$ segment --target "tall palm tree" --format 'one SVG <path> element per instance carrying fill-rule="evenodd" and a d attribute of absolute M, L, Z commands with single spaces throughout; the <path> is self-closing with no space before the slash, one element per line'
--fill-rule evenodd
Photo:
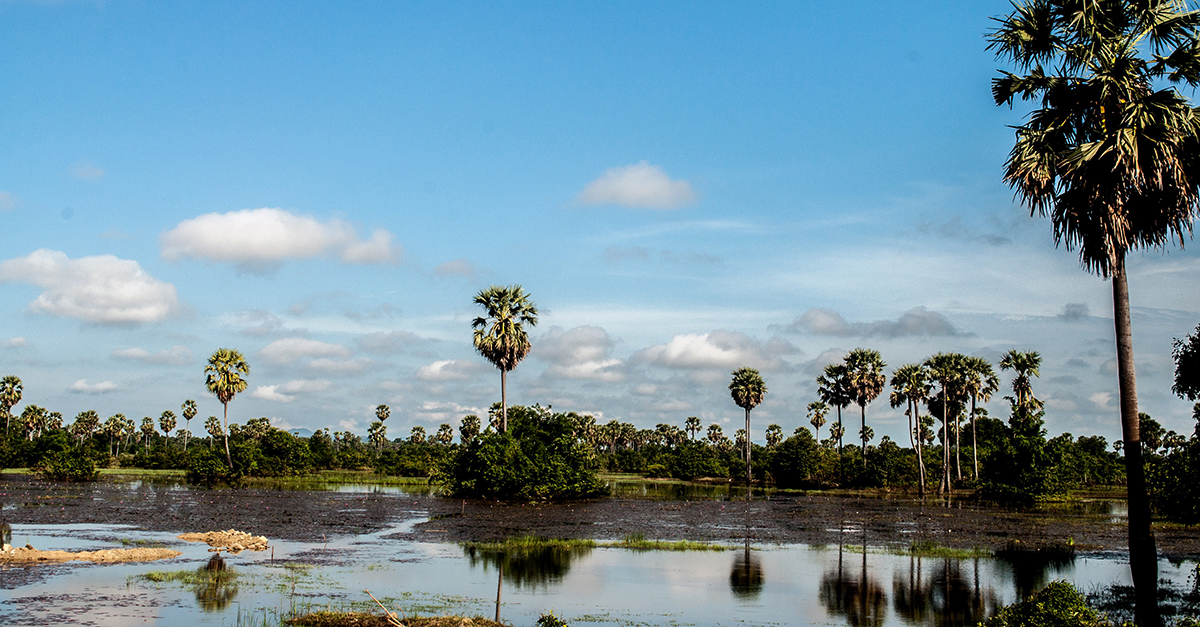
<path fill-rule="evenodd" d="M 855 402 L 860 406 L 861 418 L 860 436 L 862 440 L 863 467 L 866 468 L 867 443 L 869 439 L 865 418 L 865 407 L 881 394 L 888 380 L 882 371 L 886 366 L 878 351 L 869 349 L 856 348 L 847 355 L 845 362 L 848 375 L 848 387 Z"/>
<path fill-rule="evenodd" d="M 815 438 L 819 444 L 820 440 L 819 435 L 819 429 L 827 422 L 825 417 L 828 413 L 830 408 L 824 401 L 814 401 L 807 404 L 807 414 L 810 424 L 813 424 Z"/>
<path fill-rule="evenodd" d="M 375 412 L 376 417 L 381 423 L 385 422 L 390 416 L 390 407 L 385 404 L 381 404 L 376 407 Z"/>
<path fill-rule="evenodd" d="M 689 432 L 691 439 L 695 439 L 695 434 L 701 430 L 701 422 L 699 418 L 694 416 L 689 416 L 685 422 L 686 430 Z"/>
<path fill-rule="evenodd" d="M 949 399 L 959 393 L 961 386 L 963 355 L 955 353 L 939 353 L 925 360 L 924 366 L 928 369 L 930 378 L 938 384 L 941 389 L 940 394 L 943 406 L 942 411 L 942 455 L 943 459 L 942 474 L 939 484 L 939 494 L 943 494 L 951 487 L 950 470 L 950 443 L 949 426 L 951 418 L 949 414 Z"/>
<path fill-rule="evenodd" d="M 926 400 L 930 391 L 928 372 L 924 366 L 919 364 L 905 364 L 894 371 L 891 383 L 893 390 L 889 398 L 892 408 L 898 408 L 902 402 L 907 405 L 906 414 L 909 420 L 909 432 L 910 442 L 917 454 L 919 475 L 919 494 L 924 496 L 926 485 L 925 477 L 926 471 L 923 459 L 923 434 L 918 434 L 921 429 L 920 404 Z"/>
<path fill-rule="evenodd" d="M 190 438 L 190 420 L 196 416 L 197 412 L 197 405 L 195 400 L 187 399 L 181 404 L 181 411 L 186 424 L 185 428 L 184 451 L 186 452 L 188 443 Z"/>
<path fill-rule="evenodd" d="M 840 458 L 842 451 L 842 435 L 844 431 L 841 414 L 841 409 L 854 401 L 848 387 L 848 372 L 845 364 L 829 364 L 824 367 L 823 374 L 817 378 L 818 390 L 818 395 L 822 401 L 835 408 L 837 413 L 837 432 L 838 452 Z"/>
<path fill-rule="evenodd" d="M 228 441 L 228 404 L 239 393 L 247 389 L 248 383 L 244 377 L 250 373 L 250 367 L 240 352 L 233 349 L 219 348 L 210 357 L 205 369 L 207 389 L 222 403 L 224 408 L 223 429 L 222 433 L 229 469 L 233 468 Z"/>
<path fill-rule="evenodd" d="M 14 375 L 9 375 L 4 377 L 0 382 L 0 409 L 3 413 L 6 421 L 5 432 L 9 431 L 11 423 L 11 409 L 18 404 L 22 397 L 23 386 L 20 378 Z"/>
<path fill-rule="evenodd" d="M 1126 263 L 1129 250 L 1162 248 L 1175 240 L 1182 246 L 1196 219 L 1200 160 L 1197 114 L 1176 85 L 1200 86 L 1199 15 L 1183 0 L 1097 0 L 1084 2 L 1027 0 L 1001 19 L 989 38 L 989 47 L 1025 75 L 1006 73 L 992 82 L 996 104 L 1011 104 L 1017 98 L 1040 101 L 1040 105 L 1016 131 L 1016 142 L 1007 164 L 1005 178 L 1032 212 L 1051 217 L 1056 241 L 1078 251 L 1084 269 L 1112 280 L 1122 427 L 1129 508 L 1130 569 L 1135 588 L 1137 624 L 1160 625 L 1157 603 L 1157 558 L 1146 491 L 1139 427 Z"/>
<path fill-rule="evenodd" d="M 485 309 L 485 316 L 477 317 L 472 323 L 474 345 L 477 351 L 500 370 L 502 391 L 500 432 L 507 431 L 506 392 L 506 375 L 529 353 L 531 346 L 525 326 L 534 327 L 538 321 L 538 310 L 520 285 L 504 286 L 493 285 L 476 295 L 474 302 Z"/>
<path fill-rule="evenodd" d="M 745 447 L 746 480 L 748 491 L 751 485 L 751 454 L 750 431 L 750 413 L 753 408 L 761 404 L 768 390 L 762 377 L 756 369 L 745 367 L 732 371 L 732 378 L 729 388 L 732 397 L 736 404 L 745 410 Z"/>
<path fill-rule="evenodd" d="M 1011 384 L 1014 394 L 1014 401 L 1017 407 L 1028 410 L 1030 405 L 1036 402 L 1032 392 L 1031 377 L 1040 377 L 1041 355 L 1036 351 L 1023 352 L 1013 349 L 1002 355 L 1000 366 L 1002 371 L 1013 370 L 1015 375 Z"/>
<path fill-rule="evenodd" d="M 977 447 L 976 421 L 978 412 L 977 405 L 978 401 L 988 402 L 999 389 L 999 379 L 989 361 L 980 357 L 966 357 L 965 362 L 965 370 L 964 391 L 971 397 L 971 410 L 970 417 L 971 423 L 973 474 L 973 479 L 978 480 L 979 470 Z"/>

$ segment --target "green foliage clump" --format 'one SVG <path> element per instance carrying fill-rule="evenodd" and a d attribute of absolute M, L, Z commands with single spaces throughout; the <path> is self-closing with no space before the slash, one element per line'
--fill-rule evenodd
<path fill-rule="evenodd" d="M 779 487 L 792 488 L 808 484 L 817 467 L 818 461 L 818 446 L 816 441 L 807 429 L 800 429 L 796 434 L 786 439 L 776 447 L 772 456 L 770 468 L 771 473 Z"/>
<path fill-rule="evenodd" d="M 224 458 L 213 449 L 198 447 L 188 452 L 187 482 L 210 487 L 222 483 L 230 484 L 237 483 L 242 477 L 235 472 L 229 469 Z"/>
<path fill-rule="evenodd" d="M 48 480 L 77 482 L 92 481 L 99 475 L 94 462 L 84 451 L 61 451 L 43 459 L 42 463 L 34 469 L 40 476 Z"/>
<path fill-rule="evenodd" d="M 1061 580 L 1051 583 L 1025 600 L 1003 608 L 998 614 L 981 624 L 984 627 L 1107 627 L 1111 624 L 1103 615 L 1088 606 L 1082 594 L 1069 583 Z"/>
<path fill-rule="evenodd" d="M 703 477 L 725 477 L 728 473 L 727 467 L 722 464 L 717 452 L 711 447 L 695 441 L 689 441 L 678 446 L 665 465 L 671 476 L 677 479 L 686 480 Z"/>
<path fill-rule="evenodd" d="M 440 477 L 447 492 L 454 495 L 480 498 L 548 500 L 592 498 L 606 495 L 608 491 L 592 469 L 590 452 L 574 435 L 572 420 L 562 413 L 555 414 L 538 406 L 531 407 L 513 406 L 508 409 L 509 429 L 503 433 L 486 432 L 473 442 L 461 447 L 447 462 Z"/>
<path fill-rule="evenodd" d="M 535 627 L 569 627 L 568 623 L 556 615 L 552 611 L 542 613 L 537 622 Z"/>
<path fill-rule="evenodd" d="M 439 465 L 443 463 L 450 451 L 449 447 L 428 443 L 414 443 L 406 441 L 397 442 L 396 449 L 382 452 L 374 463 L 374 469 L 378 474 L 406 477 L 433 477 L 437 472 Z"/>

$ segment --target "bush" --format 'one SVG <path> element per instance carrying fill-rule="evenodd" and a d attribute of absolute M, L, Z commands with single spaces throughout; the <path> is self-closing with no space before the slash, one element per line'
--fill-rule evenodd
<path fill-rule="evenodd" d="M 37 474 L 46 479 L 57 481 L 70 481 L 75 482 L 92 481 L 97 478 L 98 472 L 92 459 L 84 451 L 61 451 L 44 459 L 42 463 L 34 469 Z"/>
<path fill-rule="evenodd" d="M 998 614 L 981 624 L 985 627 L 1106 627 L 1110 625 L 1103 615 L 1086 605 L 1083 595 L 1070 584 L 1064 581 L 1055 581 L 1025 600 L 1003 608 Z"/>
<path fill-rule="evenodd" d="M 807 484 L 816 467 L 818 453 L 816 441 L 807 429 L 801 429 L 798 433 L 786 439 L 776 447 L 771 460 L 771 472 L 777 485 L 784 488 L 797 487 Z"/>
<path fill-rule="evenodd" d="M 502 499 L 525 499 L 548 500 L 589 498 L 607 495 L 607 487 L 599 481 L 591 467 L 589 450 L 574 436 L 574 424 L 565 414 L 552 414 L 547 410 L 537 406 L 530 408 L 515 406 L 508 409 L 509 429 L 504 433 L 485 433 L 474 442 L 460 448 L 439 474 L 447 492 L 456 496 Z"/>
<path fill-rule="evenodd" d="M 664 464 L 651 464 L 646 469 L 645 476 L 649 478 L 667 478 L 671 476 L 669 469 Z"/>
<path fill-rule="evenodd" d="M 536 627 L 569 627 L 568 623 L 561 618 L 555 615 L 553 611 L 542 613 L 536 624 Z"/>
<path fill-rule="evenodd" d="M 240 473 L 233 472 L 227 466 L 223 455 L 214 450 L 202 447 L 198 447 L 188 452 L 187 479 L 189 483 L 207 486 L 213 486 L 219 483 L 235 484 L 241 479 Z"/>
<path fill-rule="evenodd" d="M 716 452 L 710 447 L 700 442 L 694 441 L 689 441 L 680 445 L 667 463 L 667 467 L 672 477 L 683 480 L 689 480 L 701 477 L 728 477 L 728 470 L 721 464 Z"/>

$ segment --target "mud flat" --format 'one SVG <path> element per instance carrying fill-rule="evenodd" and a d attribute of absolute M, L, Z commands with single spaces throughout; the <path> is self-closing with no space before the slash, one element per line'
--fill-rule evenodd
<path fill-rule="evenodd" d="M 93 551 L 70 552 L 59 550 L 42 551 L 29 546 L 0 551 L 0 565 L 22 565 L 43 562 L 58 563 L 72 561 L 83 561 L 103 564 L 137 562 L 146 562 L 173 558 L 182 554 L 178 551 L 160 548 L 109 549 Z"/>

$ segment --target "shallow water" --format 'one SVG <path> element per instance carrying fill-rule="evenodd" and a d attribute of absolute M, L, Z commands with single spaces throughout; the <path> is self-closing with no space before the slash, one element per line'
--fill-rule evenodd
<path fill-rule="evenodd" d="M 295 608 L 337 607 L 366 599 L 365 589 L 406 613 L 493 615 L 499 563 L 504 563 L 502 619 L 515 625 L 532 625 L 540 613 L 551 609 L 571 622 L 605 625 L 724 625 L 728 624 L 895 625 L 974 624 L 1002 606 L 1054 579 L 1068 579 L 1085 591 L 1129 581 L 1127 564 L 1117 557 L 1079 557 L 1072 559 L 940 559 L 890 555 L 872 547 L 742 546 L 727 551 L 675 552 L 597 548 L 518 555 L 472 552 L 456 545 L 388 540 L 384 536 L 409 529 L 417 519 L 374 534 L 340 537 L 327 543 L 272 541 L 272 550 L 225 557 L 225 567 L 238 574 L 236 580 L 204 584 L 150 583 L 137 578 L 151 571 L 197 570 L 213 556 L 205 545 L 180 542 L 172 534 L 90 525 L 13 525 L 13 542 L 43 549 L 94 549 L 160 543 L 184 552 L 179 558 L 146 564 L 92 565 L 77 562 L 0 570 L 0 621 L 6 624 L 181 625 L 233 625 L 253 615 L 259 619 Z M 1196 565 L 1161 563 L 1161 577 L 1183 586 Z M 310 566 L 288 567 L 296 561 Z"/>

